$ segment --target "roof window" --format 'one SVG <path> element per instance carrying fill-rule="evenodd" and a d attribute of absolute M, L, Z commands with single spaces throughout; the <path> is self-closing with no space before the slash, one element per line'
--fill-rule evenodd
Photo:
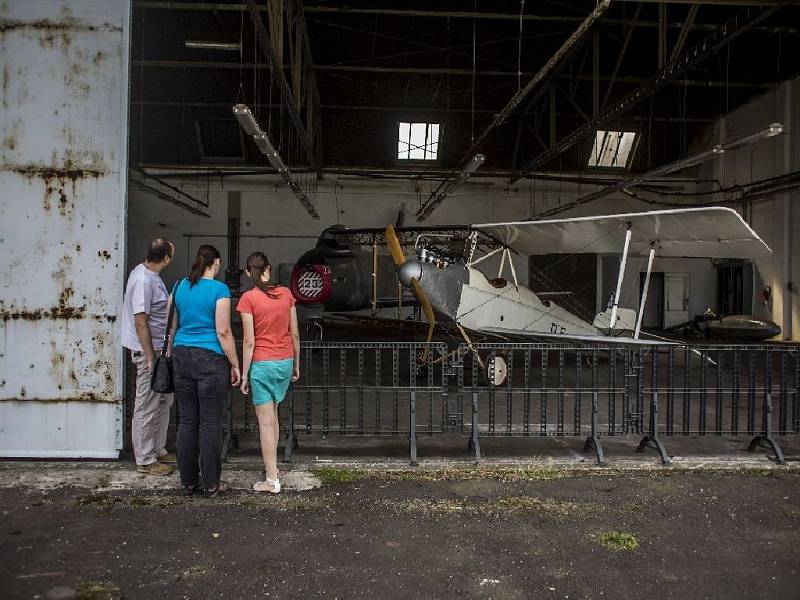
<path fill-rule="evenodd" d="M 635 132 L 609 131 L 597 130 L 596 136 L 588 164 L 588 167 L 626 168 L 632 155 L 637 134 Z"/>
<path fill-rule="evenodd" d="M 438 150 L 440 126 L 438 123 L 420 123 L 398 122 L 398 149 L 397 156 L 398 160 L 436 161 L 438 154 Z"/>

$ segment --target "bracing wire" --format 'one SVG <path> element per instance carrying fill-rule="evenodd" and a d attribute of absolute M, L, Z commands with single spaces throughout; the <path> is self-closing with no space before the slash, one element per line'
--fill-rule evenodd
<path fill-rule="evenodd" d="M 520 0 L 519 26 L 518 47 L 517 75 L 518 85 L 518 93 L 521 89 L 521 77 L 522 75 L 521 62 L 523 31 L 523 17 L 525 0 Z"/>
<path fill-rule="evenodd" d="M 477 10 L 477 0 L 474 0 L 473 15 L 472 42 L 472 72 L 471 95 L 471 143 L 474 143 L 475 138 L 474 134 L 475 126 L 475 92 L 476 70 L 476 32 Z"/>

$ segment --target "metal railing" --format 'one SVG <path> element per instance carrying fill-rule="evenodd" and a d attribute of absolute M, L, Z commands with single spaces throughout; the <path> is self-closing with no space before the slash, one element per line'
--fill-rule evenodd
<path fill-rule="evenodd" d="M 655 447 L 664 463 L 670 462 L 663 440 L 670 436 L 751 436 L 750 450 L 766 444 L 781 463 L 784 456 L 774 436 L 800 433 L 800 346 L 788 345 L 743 346 L 729 345 L 656 346 L 533 344 L 482 344 L 452 348 L 443 343 L 365 342 L 351 343 L 303 342 L 301 353 L 301 380 L 292 386 L 280 410 L 286 441 L 285 459 L 290 459 L 301 435 L 407 436 L 411 463 L 417 460 L 417 437 L 449 433 L 466 434 L 470 453 L 480 459 L 480 438 L 496 436 L 556 436 L 585 438 L 584 451 L 594 453 L 599 464 L 604 462 L 603 437 L 641 435 L 640 451 Z M 249 401 L 233 390 L 229 426 L 233 443 L 240 432 L 257 432 L 258 424 Z M 501 382 L 490 382 L 489 370 L 503 363 L 508 376 Z"/>

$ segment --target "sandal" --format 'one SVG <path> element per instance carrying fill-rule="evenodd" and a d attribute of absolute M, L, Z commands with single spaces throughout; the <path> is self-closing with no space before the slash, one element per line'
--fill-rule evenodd
<path fill-rule="evenodd" d="M 263 481 L 256 482 L 253 486 L 253 490 L 257 492 L 267 492 L 275 494 L 279 493 L 281 490 L 281 484 L 279 479 L 271 479 L 267 478 Z"/>

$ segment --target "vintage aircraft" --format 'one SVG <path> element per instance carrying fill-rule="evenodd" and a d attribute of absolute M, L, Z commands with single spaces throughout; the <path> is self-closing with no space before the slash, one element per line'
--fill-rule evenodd
<path fill-rule="evenodd" d="M 652 339 L 641 341 L 641 321 L 655 257 L 757 258 L 771 255 L 771 250 L 734 210 L 724 207 L 675 209 L 637 213 L 550 220 L 471 225 L 471 229 L 502 242 L 502 247 L 476 259 L 472 250 L 463 264 L 432 252 L 422 245 L 417 245 L 416 256 L 406 257 L 392 227 L 386 228 L 386 238 L 401 283 L 414 291 L 429 323 L 428 338 L 430 341 L 437 313 L 454 322 L 469 343 L 465 329 L 511 337 L 558 338 L 580 341 L 602 341 L 611 336 L 624 343 L 654 343 Z M 510 257 L 510 247 L 526 255 L 552 253 L 622 253 L 614 300 L 610 308 L 598 314 L 591 324 L 573 314 L 548 297 L 541 297 L 518 282 Z M 648 256 L 647 270 L 639 312 L 618 307 L 628 257 L 633 255 Z M 476 267 L 479 263 L 498 251 L 503 253 L 499 276 L 491 280 Z M 512 281 L 501 278 L 507 257 Z"/>
<path fill-rule="evenodd" d="M 420 228 L 348 230 L 340 227 L 328 228 L 320 237 L 316 247 L 303 255 L 295 265 L 291 279 L 291 290 L 300 303 L 322 303 L 328 311 L 349 311 L 408 303 L 415 297 L 428 323 L 427 340 L 431 339 L 438 318 L 455 325 L 466 341 L 471 344 L 469 331 L 507 339 L 532 338 L 557 338 L 583 342 L 607 341 L 609 336 L 622 343 L 671 343 L 651 335 L 642 341 L 641 322 L 655 257 L 756 258 L 771 255 L 771 250 L 733 209 L 721 207 L 679 209 L 552 220 L 481 224 L 461 227 Z M 617 253 L 621 255 L 616 291 L 608 309 L 596 315 L 592 323 L 579 317 L 560 303 L 559 292 L 537 294 L 518 282 L 511 257 L 512 250 L 525 255 L 555 253 Z M 644 290 L 638 312 L 618 306 L 629 256 L 648 256 Z M 500 256 L 501 267 L 497 277 L 490 278 L 476 267 L 492 256 Z M 378 237 L 387 244 L 391 258 L 377 253 Z M 397 279 L 412 296 L 398 292 Z M 414 253 L 407 257 L 402 249 L 413 245 Z M 371 254 L 355 247 L 372 246 Z M 507 269 L 512 279 L 502 277 Z"/>

